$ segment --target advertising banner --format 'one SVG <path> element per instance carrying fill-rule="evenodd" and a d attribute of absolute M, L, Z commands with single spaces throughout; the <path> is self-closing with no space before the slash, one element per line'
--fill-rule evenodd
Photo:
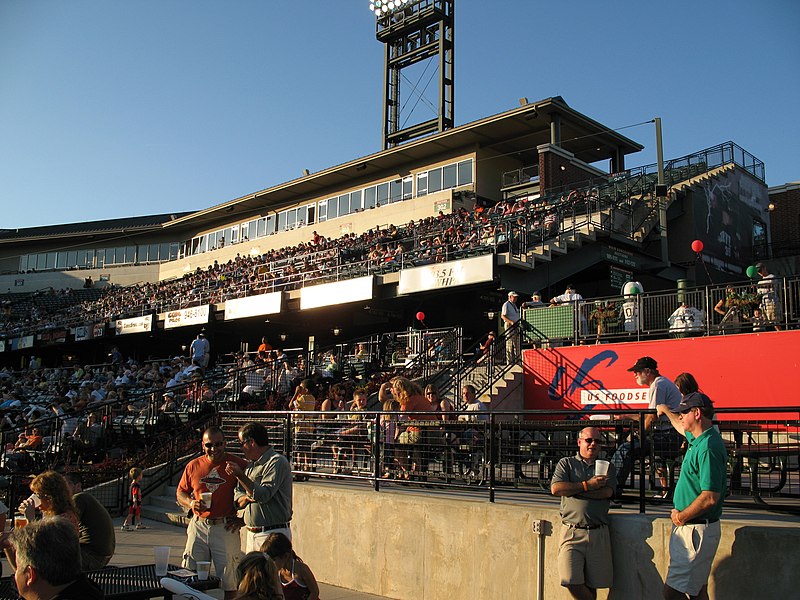
<path fill-rule="evenodd" d="M 169 311 L 166 316 L 164 325 L 165 329 L 168 329 L 193 325 L 209 323 L 210 305 L 202 305 L 204 306 L 193 307 L 184 309 Z"/>
<path fill-rule="evenodd" d="M 100 338 L 105 335 L 106 325 L 105 323 L 95 323 L 92 327 L 92 338 Z"/>
<path fill-rule="evenodd" d="M 75 341 L 83 341 L 91 339 L 92 335 L 92 325 L 85 325 L 76 327 L 74 331 L 74 335 Z"/>
<path fill-rule="evenodd" d="M 227 300 L 225 304 L 225 320 L 232 320 L 255 316 L 281 313 L 282 292 L 275 292 L 242 298 Z"/>
<path fill-rule="evenodd" d="M 800 331 L 786 331 L 626 343 L 525 350 L 523 356 L 525 371 L 525 409 L 573 410 L 583 413 L 619 408 L 645 408 L 648 403 L 647 388 L 638 386 L 633 373 L 627 370 L 641 357 L 648 356 L 656 360 L 660 374 L 672 381 L 680 373 L 689 372 L 696 378 L 702 390 L 719 407 L 793 406 L 797 404 L 796 396 L 787 392 L 787 381 L 793 381 L 800 372 L 800 355 L 796 350 L 800 345 Z M 720 413 L 719 419 L 737 419 L 738 415 Z M 766 376 L 767 372 L 781 376 Z"/>
<path fill-rule="evenodd" d="M 349 280 L 301 288 L 301 310 L 365 300 L 371 300 L 373 296 L 373 275 Z"/>
<path fill-rule="evenodd" d="M 494 257 L 490 254 L 456 261 L 434 264 L 402 270 L 400 274 L 398 293 L 404 294 L 448 288 L 489 281 L 493 278 Z"/>
<path fill-rule="evenodd" d="M 150 332 L 152 329 L 154 319 L 152 315 L 146 315 L 146 316 L 124 319 L 120 319 L 116 321 L 116 335 Z"/>

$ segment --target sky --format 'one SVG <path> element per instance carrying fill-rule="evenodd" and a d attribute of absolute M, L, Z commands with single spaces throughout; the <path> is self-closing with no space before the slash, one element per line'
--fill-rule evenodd
<path fill-rule="evenodd" d="M 322 170 L 381 150 L 383 74 L 383 46 L 375 38 L 375 19 L 363 0 L 0 0 L 0 229 L 199 210 L 300 177 L 303 169 Z M 655 133 L 651 118 L 662 117 L 665 158 L 677 157 L 732 140 L 764 162 L 769 186 L 800 180 L 800 117 L 800 3 L 795 0 L 677 0 L 670 2 L 564 0 L 546 3 L 533 0 L 456 0 L 455 115 L 457 126 L 516 107 L 521 96 L 534 101 L 558 95 L 576 109 L 646 146 L 645 151 L 627 158 L 626 167 L 655 163 Z M 403 105 L 421 120 L 435 116 L 424 100 Z M 407 88 L 424 88 L 430 73 L 420 64 Z"/>

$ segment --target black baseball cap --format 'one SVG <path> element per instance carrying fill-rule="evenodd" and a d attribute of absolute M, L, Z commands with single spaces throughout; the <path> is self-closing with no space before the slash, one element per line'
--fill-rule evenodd
<path fill-rule="evenodd" d="M 681 413 L 689 410 L 693 408 L 697 408 L 714 407 L 709 397 L 701 392 L 691 392 L 683 397 L 676 410 L 676 412 Z"/>
<path fill-rule="evenodd" d="M 640 371 L 644 369 L 648 369 L 657 370 L 657 363 L 652 357 L 646 356 L 638 359 L 632 367 L 628 369 L 629 372 L 633 372 Z"/>

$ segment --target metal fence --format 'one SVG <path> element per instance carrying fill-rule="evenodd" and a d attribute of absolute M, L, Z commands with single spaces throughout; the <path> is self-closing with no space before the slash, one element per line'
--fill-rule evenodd
<path fill-rule="evenodd" d="M 757 280 L 724 285 L 586 299 L 574 302 L 523 310 L 523 320 L 526 325 L 526 335 L 536 343 L 597 343 L 605 341 L 633 341 L 663 337 L 680 338 L 684 337 L 770 331 L 778 329 L 796 328 L 800 322 L 800 278 L 776 278 L 775 290 L 768 292 Z"/>
<path fill-rule="evenodd" d="M 686 445 L 681 435 L 645 431 L 641 424 L 649 411 L 610 411 L 610 420 L 577 419 L 575 411 L 463 412 L 446 413 L 353 412 L 340 414 L 338 418 L 324 419 L 321 413 L 298 412 L 252 413 L 224 412 L 221 422 L 227 438 L 235 442 L 237 428 L 250 421 L 265 423 L 276 448 L 290 459 L 297 479 L 319 478 L 357 480 L 370 484 L 376 491 L 388 485 L 408 485 L 483 492 L 493 502 L 497 493 L 550 494 L 550 481 L 559 459 L 576 454 L 578 432 L 588 426 L 600 428 L 604 448 L 603 457 L 615 464 L 622 500 L 638 503 L 641 513 L 649 506 L 669 502 L 680 472 Z M 800 513 L 800 407 L 773 409 L 718 409 L 716 423 L 728 451 L 728 485 L 726 502 Z M 611 418 L 615 415 L 633 415 L 637 420 Z"/>

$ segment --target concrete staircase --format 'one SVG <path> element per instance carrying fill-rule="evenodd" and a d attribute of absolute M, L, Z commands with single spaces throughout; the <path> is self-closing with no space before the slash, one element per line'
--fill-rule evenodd
<path fill-rule="evenodd" d="M 189 523 L 186 515 L 186 511 L 181 511 L 181 507 L 177 505 L 176 498 L 177 486 L 169 484 L 164 484 L 155 491 L 149 494 L 144 498 L 141 511 L 142 517 L 156 521 L 181 526 L 185 526 Z"/>
<path fill-rule="evenodd" d="M 524 407 L 524 370 L 522 364 L 518 364 L 513 366 L 499 379 L 490 386 L 490 389 L 481 396 L 479 399 L 489 405 L 490 409 L 495 410 L 522 410 Z"/>

